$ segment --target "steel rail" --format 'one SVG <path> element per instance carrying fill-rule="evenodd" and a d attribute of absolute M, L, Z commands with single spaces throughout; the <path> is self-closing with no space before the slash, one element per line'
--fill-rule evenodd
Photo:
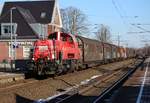
<path fill-rule="evenodd" d="M 121 78 L 110 86 L 103 91 L 105 92 L 102 92 L 96 100 L 95 99 L 93 103 L 98 103 L 102 102 L 107 95 L 111 93 L 111 92 L 122 84 L 123 84 L 124 81 L 128 79 L 128 77 L 134 73 L 135 70 L 136 72 L 136 69 L 145 61 L 142 61 L 142 62 L 134 67 L 134 69 L 132 69 L 128 72 L 124 74 Z"/>
<path fill-rule="evenodd" d="M 83 85 L 84 84 L 79 84 L 81 85 L 77 85 L 67 89 L 67 90 L 63 92 L 47 98 L 48 99 L 40 99 L 36 101 L 33 102 L 36 103 L 62 103 L 69 102 L 69 100 L 72 100 L 76 95 L 80 94 L 82 90 L 80 92 L 78 89 L 79 87 Z M 108 94 L 117 87 L 125 80 L 136 70 L 138 66 L 142 64 L 142 62 L 139 62 L 141 63 L 137 63 L 139 64 L 134 67 L 135 68 L 131 67 L 132 68 L 134 68 L 124 74 L 121 78 L 111 85 L 104 90 L 98 97 L 99 98 L 97 98 L 92 102 L 94 103 L 98 103 L 104 99 L 107 94 Z M 100 82 L 100 81 L 97 82 L 93 84 L 97 84 L 100 83 Z M 101 82 L 103 81 L 106 79 L 107 80 L 108 78 L 107 77 L 103 80 Z M 111 76 L 112 78 L 113 74 L 117 73 L 116 72 L 112 74 Z M 109 76 L 108 76 L 109 78 L 111 77 Z M 90 87 L 92 87 L 91 85 Z"/>
<path fill-rule="evenodd" d="M 73 98 L 75 97 L 73 96 L 79 95 L 77 94 L 83 93 L 92 88 L 93 86 L 93 84 L 88 86 L 89 87 L 84 88 L 84 90 L 79 91 L 78 88 L 85 85 L 84 82 L 83 84 L 77 85 L 67 89 L 67 90 L 63 92 L 47 98 L 48 99 L 40 99 L 34 102 L 35 103 L 48 103 L 46 102 L 55 103 L 62 103 L 67 102 Z M 120 73 L 120 70 L 117 71 L 110 75 L 106 77 L 102 80 L 95 82 L 94 85 L 96 85 L 104 81 L 108 80 L 118 73 Z M 99 76 L 95 76 L 93 79 L 91 76 L 91 80 L 87 81 L 89 82 L 101 76 L 100 74 Z M 71 95 L 66 95 L 69 94 Z"/>

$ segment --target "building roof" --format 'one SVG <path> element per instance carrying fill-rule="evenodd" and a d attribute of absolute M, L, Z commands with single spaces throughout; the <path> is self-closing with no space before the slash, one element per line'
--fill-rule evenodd
<path fill-rule="evenodd" d="M 43 1 L 23 1 L 9 2 L 5 2 L 1 15 L 2 16 L 6 14 L 4 13 L 6 13 L 13 7 L 17 7 L 20 12 L 28 22 L 31 22 L 34 18 L 34 22 L 36 21 L 37 23 L 48 24 L 46 23 L 51 23 L 53 15 L 54 8 L 55 2 L 55 0 L 45 0 Z M 28 17 L 29 16 L 31 17 Z"/>
<path fill-rule="evenodd" d="M 36 23 L 36 20 L 35 19 L 29 10 L 26 10 L 20 7 L 16 7 L 17 10 L 18 8 L 18 10 L 22 16 L 23 16 L 27 23 Z"/>

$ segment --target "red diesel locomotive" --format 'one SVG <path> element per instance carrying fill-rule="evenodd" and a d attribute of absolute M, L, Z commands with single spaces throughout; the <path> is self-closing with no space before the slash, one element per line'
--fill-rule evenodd
<path fill-rule="evenodd" d="M 135 55 L 134 49 L 126 50 L 121 47 L 118 47 L 118 46 L 106 43 L 103 43 L 99 41 L 79 36 L 75 36 L 71 34 L 63 33 L 59 32 L 55 32 L 55 33 L 50 34 L 46 40 L 38 40 L 34 43 L 34 47 L 32 55 L 32 62 L 30 63 L 30 67 L 33 71 L 34 73 L 38 75 L 53 74 L 59 74 L 68 72 L 72 72 L 81 68 L 84 68 L 95 65 L 95 64 L 106 63 L 111 62 L 117 60 L 121 58 L 121 59 L 129 57 L 134 57 Z"/>
<path fill-rule="evenodd" d="M 46 40 L 38 40 L 34 43 L 34 47 L 32 59 L 32 66 L 34 73 L 39 74 L 37 75 L 52 74 L 60 74 L 60 73 L 69 71 L 72 72 L 76 69 L 78 69 L 78 61 L 80 58 L 80 52 L 81 52 L 79 48 L 78 49 L 78 44 L 76 39 L 74 35 L 64 33 L 56 32 L 51 34 L 50 34 Z"/>

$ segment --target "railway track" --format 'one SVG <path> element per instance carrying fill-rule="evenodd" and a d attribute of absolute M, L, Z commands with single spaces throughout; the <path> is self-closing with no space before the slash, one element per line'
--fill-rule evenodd
<path fill-rule="evenodd" d="M 149 61 L 150 63 L 150 58 L 149 58 L 144 61 L 144 62 L 133 74 L 122 86 L 118 91 L 113 93 L 112 96 L 113 97 L 107 98 L 110 100 L 107 100 L 112 102 L 110 103 L 149 103 L 150 101 L 149 95 L 150 91 L 149 93 L 150 88 L 149 90 L 150 84 L 150 71 L 149 66 L 150 68 Z"/>
<path fill-rule="evenodd" d="M 14 82 L 14 84 L 9 84 L 9 86 L 3 87 L 3 85 L 0 89 L 0 92 L 7 90 L 8 91 L 13 89 L 14 88 L 18 88 L 22 86 L 26 86 L 32 84 L 39 82 L 38 80 L 32 79 L 28 79 L 26 80 L 25 80 Z"/>
<path fill-rule="evenodd" d="M 46 99 L 41 99 L 37 101 L 34 102 L 37 103 L 46 103 L 44 102 L 53 103 L 97 103 L 101 102 L 104 103 L 105 98 L 109 95 L 110 95 L 113 90 L 117 88 L 131 75 L 142 62 L 143 61 L 140 61 L 136 62 L 134 66 L 133 66 L 115 71 L 108 76 L 102 76 L 104 78 L 101 78 L 101 76 L 96 77 L 95 78 L 88 81 L 88 83 L 85 83 L 75 86 L 71 88 L 70 88 L 64 92 L 61 93 L 57 95 L 52 96 Z M 88 84 L 88 87 L 87 85 Z"/>
<path fill-rule="evenodd" d="M 33 100 L 31 101 L 37 100 L 40 98 L 47 98 L 47 100 L 48 100 L 52 99 L 54 94 L 55 95 L 59 100 L 61 99 L 60 97 L 64 98 L 66 97 L 71 98 L 64 94 L 70 94 L 69 95 L 69 96 L 73 96 L 73 94 L 77 94 L 82 90 L 86 91 L 87 90 L 83 88 L 89 88 L 90 84 L 92 88 L 92 84 L 97 82 L 97 80 L 101 80 L 114 72 L 119 70 L 122 69 L 121 67 L 133 64 L 134 60 L 129 60 L 131 61 L 127 61 L 109 64 L 94 68 L 76 72 L 75 73 L 71 73 L 64 75 L 59 76 L 54 78 L 49 78 L 42 80 L 29 79 L 19 82 L 19 81 L 13 84 L 10 84 L 7 86 L 2 87 L 0 84 L 0 96 L 1 102 L 10 103 L 17 103 L 19 102 L 24 103 L 24 101 L 28 101 Z M 19 94 L 19 98 L 25 97 L 24 99 L 20 101 L 20 98 L 19 101 L 17 100 L 18 96 Z M 51 96 L 52 96 L 52 97 L 48 98 L 46 97 Z M 88 79 L 86 78 L 90 78 L 90 80 Z M 59 94 L 57 95 L 56 96 L 55 94 Z M 109 78 L 108 79 L 109 81 Z"/>

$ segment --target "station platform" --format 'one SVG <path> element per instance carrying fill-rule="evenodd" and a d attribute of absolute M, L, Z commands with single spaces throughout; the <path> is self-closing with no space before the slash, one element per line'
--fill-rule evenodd
<path fill-rule="evenodd" d="M 136 70 L 136 71 L 125 83 L 119 90 L 115 92 L 114 96 L 113 96 L 111 101 L 113 102 L 111 103 L 150 103 L 150 58 L 149 58 L 147 59 L 146 59 L 142 66 Z"/>
<path fill-rule="evenodd" d="M 8 83 L 11 82 L 25 79 L 25 75 L 22 73 L 10 73 L 4 72 L 0 72 L 0 84 Z"/>

